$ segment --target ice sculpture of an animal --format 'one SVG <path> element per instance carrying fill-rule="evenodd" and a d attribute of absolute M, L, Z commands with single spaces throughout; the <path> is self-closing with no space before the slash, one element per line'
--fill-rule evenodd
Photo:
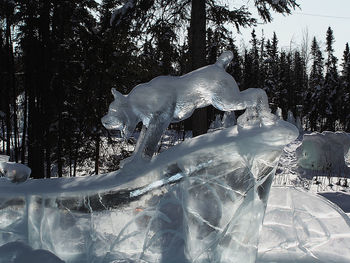
<path fill-rule="evenodd" d="M 229 51 L 225 51 L 218 59 L 216 63 L 199 69 L 179 77 L 167 76 L 160 76 L 153 79 L 150 82 L 137 85 L 126 97 L 114 89 L 111 90 L 114 97 L 114 101 L 110 104 L 108 114 L 102 118 L 103 125 L 108 129 L 115 129 L 120 130 L 123 137 L 128 138 L 132 133 L 139 122 L 143 122 L 143 127 L 135 149 L 134 157 L 140 157 L 146 160 L 151 159 L 162 135 L 170 123 L 178 122 L 190 117 L 195 109 L 211 105 L 220 110 L 227 111 L 249 109 L 249 119 L 253 115 L 252 112 L 256 112 L 255 116 L 260 114 L 262 119 L 267 119 L 271 118 L 269 107 L 266 93 L 261 89 L 248 89 L 240 92 L 237 84 L 233 77 L 224 70 L 232 60 L 233 54 Z M 247 123 L 246 119 L 242 123 Z"/>
<path fill-rule="evenodd" d="M 343 132 L 332 132 L 327 131 L 320 133 L 316 132 L 309 134 L 304 134 L 302 144 L 297 148 L 296 153 L 298 159 L 298 163 L 301 167 L 306 169 L 322 171 L 329 172 L 343 172 L 347 168 L 345 162 L 344 156 L 349 152 L 350 146 L 350 136 Z"/>

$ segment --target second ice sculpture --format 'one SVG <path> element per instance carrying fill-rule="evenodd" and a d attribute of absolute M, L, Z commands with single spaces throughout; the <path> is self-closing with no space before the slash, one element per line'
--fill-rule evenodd
<path fill-rule="evenodd" d="M 103 125 L 108 129 L 115 129 L 120 130 L 123 137 L 128 138 L 132 133 L 139 122 L 143 122 L 143 127 L 134 152 L 133 159 L 138 160 L 141 158 L 144 160 L 151 159 L 162 135 L 170 123 L 178 122 L 190 117 L 195 109 L 211 105 L 220 110 L 225 111 L 229 111 L 247 109 L 247 115 L 251 118 L 255 115 L 260 115 L 260 118 L 270 119 L 268 122 L 275 119 L 270 113 L 268 105 L 268 100 L 265 92 L 260 89 L 248 89 L 240 92 L 237 84 L 233 77 L 224 70 L 232 60 L 233 54 L 229 51 L 224 51 L 215 64 L 204 67 L 179 77 L 163 76 L 157 77 L 146 83 L 138 85 L 127 95 L 124 96 L 113 88 L 112 93 L 114 97 L 114 101 L 110 104 L 108 114 L 102 118 Z"/>

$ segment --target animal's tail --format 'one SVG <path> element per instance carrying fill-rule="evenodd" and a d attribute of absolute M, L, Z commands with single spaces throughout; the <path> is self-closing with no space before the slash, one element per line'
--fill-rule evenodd
<path fill-rule="evenodd" d="M 217 60 L 216 65 L 221 67 L 225 69 L 229 64 L 233 58 L 233 53 L 230 51 L 224 51 Z"/>

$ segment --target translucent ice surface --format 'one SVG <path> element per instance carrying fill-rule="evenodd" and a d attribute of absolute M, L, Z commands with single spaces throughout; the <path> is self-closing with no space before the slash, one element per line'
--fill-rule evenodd
<path fill-rule="evenodd" d="M 14 183 L 18 183 L 26 181 L 29 177 L 31 173 L 31 169 L 27 166 L 19 163 L 11 162 L 0 162 L 0 173 L 6 177 L 9 180 Z"/>
<path fill-rule="evenodd" d="M 196 70 L 179 77 L 165 76 L 156 77 L 147 83 L 139 84 L 127 95 L 123 95 L 114 89 L 112 91 L 115 100 L 110 104 L 108 114 L 102 118 L 103 125 L 108 129 L 116 129 L 121 131 L 122 135 L 126 138 L 130 136 L 139 122 L 143 122 L 143 128 L 135 149 L 134 159 L 151 159 L 159 141 L 165 130 L 171 122 L 178 122 L 191 116 L 195 109 L 211 105 L 220 110 L 225 111 L 229 111 L 247 109 L 247 113 L 251 118 L 253 111 L 255 116 L 254 121 L 258 119 L 264 123 L 270 124 L 274 118 L 270 112 L 268 105 L 268 100 L 265 92 L 260 89 L 248 89 L 240 92 L 236 82 L 231 75 L 225 71 L 225 67 L 231 62 L 233 55 L 231 51 L 225 51 L 218 59 L 216 63 Z M 264 117 L 258 118 L 261 114 Z"/>
<path fill-rule="evenodd" d="M 302 263 L 343 263 L 350 262 L 350 221 L 348 217 L 341 209 L 322 197 L 299 189 L 282 187 L 273 187 L 271 190 L 259 244 L 259 250 L 258 263 L 269 263 L 274 262 L 283 263 L 287 262 Z"/>
<path fill-rule="evenodd" d="M 347 133 L 343 132 L 332 132 L 327 131 L 320 133 L 316 132 L 309 134 L 304 134 L 302 144 L 297 148 L 296 152 L 298 160 L 298 164 L 303 168 L 308 169 L 329 172 L 344 172 L 347 168 L 345 161 L 345 156 L 349 152 L 350 146 L 350 137 Z"/>
<path fill-rule="evenodd" d="M 147 163 L 137 166 L 124 168 L 114 173 L 92 177 L 37 180 L 29 180 L 21 184 L 13 184 L 5 180 L 0 181 L 0 246 L 19 240 L 30 245 L 33 250 L 42 249 L 54 254 L 62 260 L 73 263 L 84 262 L 168 262 L 256 262 L 259 233 L 262 223 L 270 187 L 280 155 L 284 146 L 294 140 L 298 135 L 297 127 L 278 119 L 274 125 L 246 126 L 236 126 L 194 138 L 163 152 Z"/>

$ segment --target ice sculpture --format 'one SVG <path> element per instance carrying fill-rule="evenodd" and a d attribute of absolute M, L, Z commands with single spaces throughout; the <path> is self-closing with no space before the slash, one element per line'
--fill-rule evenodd
<path fill-rule="evenodd" d="M 340 173 L 346 171 L 349 173 L 348 169 L 346 165 L 344 156 L 349 152 L 350 146 L 350 137 L 347 133 L 343 132 L 332 132 L 327 131 L 320 133 L 316 132 L 309 134 L 304 134 L 302 144 L 297 148 L 296 153 L 298 160 L 298 164 L 303 168 L 313 170 L 336 173 Z"/>
<path fill-rule="evenodd" d="M 10 242 L 0 246 L 0 262 L 5 263 L 61 263 L 65 263 L 50 252 L 42 249 L 34 250 L 31 247 L 24 243 L 19 241 Z"/>
<path fill-rule="evenodd" d="M 114 101 L 110 104 L 108 114 L 102 118 L 103 125 L 108 129 L 115 129 L 120 130 L 123 137 L 128 138 L 132 133 L 139 122 L 143 123 L 141 134 L 137 142 L 134 154 L 134 160 L 150 160 L 154 153 L 162 135 L 171 122 L 178 122 L 190 117 L 195 109 L 211 105 L 220 110 L 227 111 L 247 109 L 247 115 L 251 118 L 262 113 L 260 118 L 271 122 L 267 119 L 274 119 L 268 106 L 268 100 L 265 92 L 260 89 L 248 89 L 240 92 L 236 83 L 232 76 L 225 71 L 226 66 L 231 62 L 233 55 L 231 51 L 226 51 L 220 56 L 215 64 L 204 67 L 179 77 L 163 76 L 157 77 L 146 83 L 137 85 L 128 95 L 124 96 L 113 88 L 112 93 L 114 97 Z"/>
<path fill-rule="evenodd" d="M 257 263 L 285 262 L 304 263 L 308 262 L 317 263 L 345 263 L 350 262 L 350 221 L 348 216 L 338 207 L 321 196 L 292 187 L 273 187 L 271 190 L 268 204 L 259 242 L 259 254 Z"/>
<path fill-rule="evenodd" d="M 4 175 L 7 179 L 14 183 L 20 183 L 26 181 L 29 177 L 31 173 L 31 169 L 27 166 L 19 163 L 11 162 L 0 162 L 0 174 Z"/>
<path fill-rule="evenodd" d="M 181 77 L 158 77 L 148 83 L 139 85 L 126 97 L 112 89 L 115 98 L 102 122 L 108 128 L 120 129 L 125 137 L 129 136 L 138 122 L 142 121 L 144 126 L 137 144 L 135 159 L 121 170 L 110 174 L 83 178 L 65 178 L 46 180 L 30 180 L 18 185 L 0 179 L 0 246 L 18 241 L 30 244 L 33 250 L 41 249 L 49 251 L 68 263 L 89 262 L 99 263 L 120 262 L 158 262 L 167 263 L 242 262 L 251 263 L 256 261 L 259 233 L 264 215 L 270 188 L 280 155 L 284 146 L 294 140 L 299 134 L 295 126 L 282 120 L 270 113 L 265 92 L 259 89 L 248 89 L 240 93 L 234 79 L 223 70 L 232 58 L 232 52 L 224 52 L 215 64 L 199 69 Z M 190 116 L 194 109 L 209 104 L 223 110 L 246 109 L 245 113 L 238 118 L 237 125 L 188 140 L 161 153 L 146 163 L 138 161 L 151 158 L 160 137 L 170 122 L 179 121 Z"/>
<path fill-rule="evenodd" d="M 34 249 L 43 249 L 49 251 L 68 263 L 89 262 L 225 262 L 255 262 L 259 235 L 270 187 L 279 158 L 284 145 L 294 140 L 299 135 L 295 126 L 277 119 L 274 125 L 251 126 L 244 128 L 236 126 L 194 138 L 161 153 L 146 165 L 120 171 L 105 175 L 82 178 L 69 178 L 45 180 L 29 180 L 21 184 L 13 184 L 5 180 L 0 181 L 0 245 L 20 240 L 29 244 Z"/>

